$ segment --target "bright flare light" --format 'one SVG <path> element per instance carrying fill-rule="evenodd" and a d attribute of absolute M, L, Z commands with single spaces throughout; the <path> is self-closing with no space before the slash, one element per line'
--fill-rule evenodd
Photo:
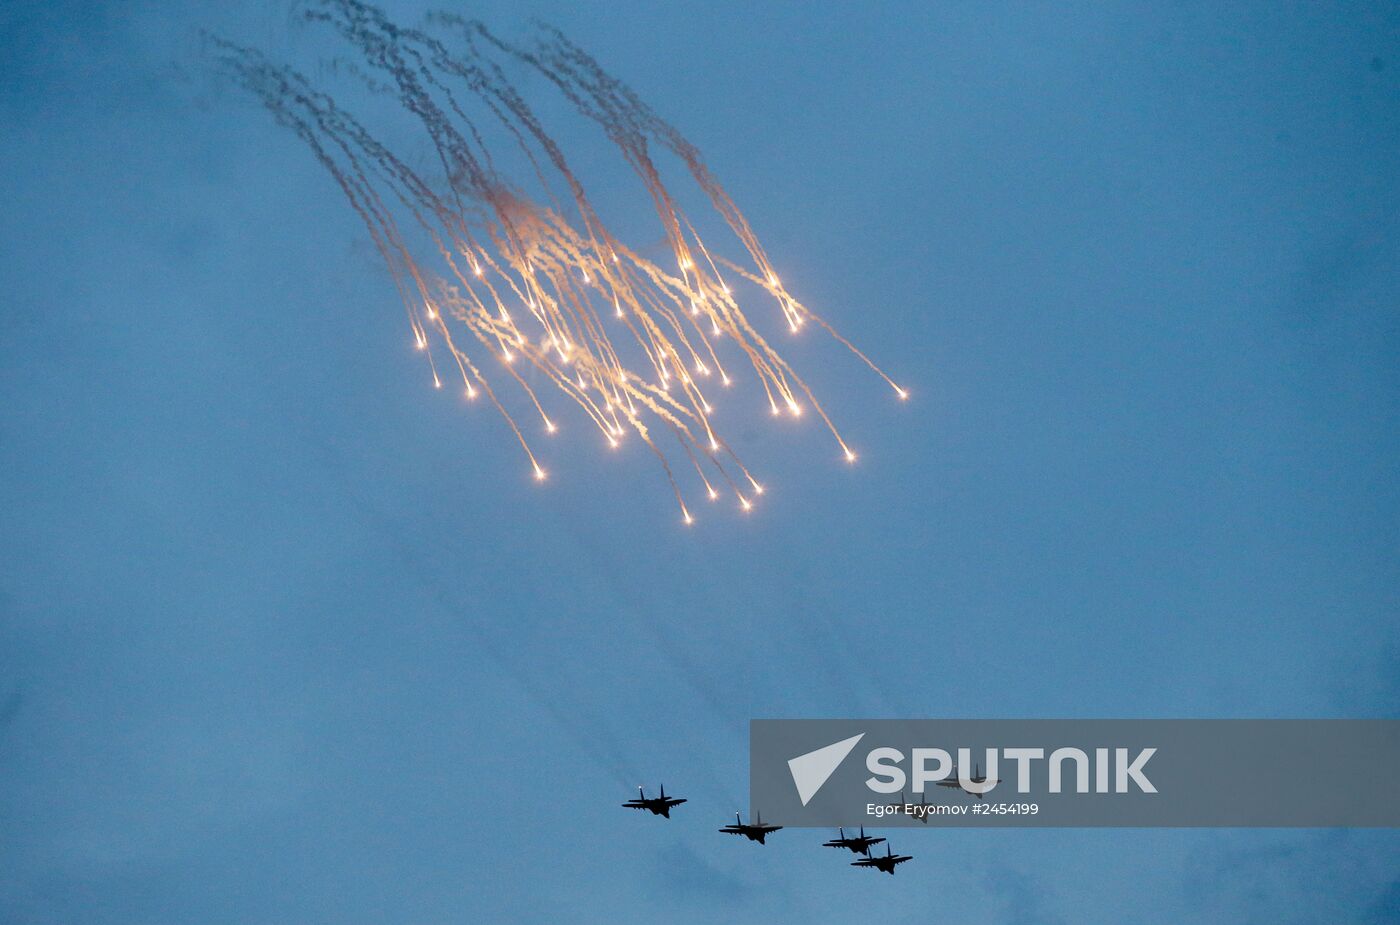
<path fill-rule="evenodd" d="M 750 283 L 752 296 L 776 301 L 774 316 L 794 333 L 811 321 L 862 360 L 905 401 L 909 395 L 838 332 L 789 293 L 749 223 L 689 142 L 559 31 L 538 26 L 526 48 L 513 46 L 480 24 L 443 14 L 432 19 L 435 34 L 398 26 L 364 0 L 307 0 L 305 19 L 335 32 L 369 73 L 420 122 L 437 157 L 408 159 L 393 152 L 363 123 L 296 71 L 224 40 L 211 39 L 221 63 L 284 124 L 310 145 L 366 225 L 404 301 L 416 348 L 426 354 L 437 389 L 444 385 L 438 370 L 460 372 L 468 400 L 482 390 L 529 458 L 536 481 L 547 478 L 516 419 L 521 412 L 540 416 L 549 435 L 558 431 L 551 414 L 562 403 L 601 430 L 612 449 L 629 430 L 657 457 L 688 525 L 693 522 L 679 480 L 690 472 L 676 461 L 690 462 L 711 500 L 719 497 L 710 480 L 759 485 L 727 442 L 711 432 L 711 404 L 686 369 L 730 387 L 729 360 L 749 365 L 776 418 L 784 405 L 794 418 L 810 408 L 843 450 L 848 463 L 856 459 L 806 382 L 768 341 L 719 270 Z M 675 270 L 629 247 L 604 224 L 558 143 L 507 73 L 519 67 L 535 71 L 615 144 L 640 181 L 639 194 L 655 206 Z M 653 153 L 662 148 L 676 155 L 737 244 L 737 259 L 727 259 L 703 240 L 658 171 Z M 492 158 L 496 143 L 526 154 L 536 170 L 521 178 L 496 173 L 511 158 Z M 610 308 L 619 321 L 608 335 L 600 321 Z M 441 164 L 441 172 L 419 175 L 418 163 Z M 569 191 L 559 202 L 547 186 Z M 524 307 L 515 321 L 506 303 Z M 743 512 L 754 504 L 740 493 Z"/>

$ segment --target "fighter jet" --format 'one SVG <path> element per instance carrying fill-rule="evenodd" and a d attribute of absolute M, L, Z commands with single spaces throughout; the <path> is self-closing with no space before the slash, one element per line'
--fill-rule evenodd
<path fill-rule="evenodd" d="M 736 823 L 722 827 L 718 831 L 725 834 L 742 835 L 751 840 L 764 845 L 766 835 L 783 827 L 763 824 L 761 820 L 761 813 L 757 814 L 755 821 L 749 824 L 743 824 L 740 818 L 740 814 L 736 812 Z"/>
<path fill-rule="evenodd" d="M 985 793 L 969 791 L 962 787 L 961 781 L 954 768 L 950 775 L 942 780 L 937 781 L 938 786 L 961 789 L 980 800 L 984 798 Z M 989 781 L 980 771 L 980 763 L 975 768 L 974 775 L 968 778 L 970 783 L 985 784 Z M 989 782 L 994 785 L 1000 784 L 1002 780 L 999 779 Z"/>
<path fill-rule="evenodd" d="M 901 791 L 901 805 L 911 807 L 913 811 L 908 814 L 922 823 L 927 824 L 930 815 L 928 808 L 935 805 L 928 802 L 926 795 L 920 794 L 920 803 L 906 803 L 903 793 Z"/>
<path fill-rule="evenodd" d="M 648 810 L 654 814 L 669 818 L 671 808 L 688 801 L 683 798 L 668 798 L 664 791 L 664 784 L 661 784 L 660 797 L 646 798 L 643 788 L 639 786 L 639 798 L 627 801 L 621 806 L 629 808 Z"/>
<path fill-rule="evenodd" d="M 822 846 L 837 848 L 846 848 L 857 854 L 869 855 L 870 846 L 876 844 L 884 842 L 886 838 L 865 836 L 862 825 L 859 837 L 845 837 L 843 828 L 838 828 L 839 838 L 825 842 Z"/>
<path fill-rule="evenodd" d="M 877 869 L 892 875 L 895 873 L 895 868 L 898 864 L 912 859 L 912 856 L 893 855 L 887 843 L 887 852 L 885 856 L 874 855 L 852 862 L 851 866 L 868 867 Z"/>

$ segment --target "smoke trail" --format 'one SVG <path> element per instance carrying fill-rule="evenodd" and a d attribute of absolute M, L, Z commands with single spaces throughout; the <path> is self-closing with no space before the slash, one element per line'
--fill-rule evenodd
<path fill-rule="evenodd" d="M 856 458 L 809 386 L 750 322 L 720 267 L 774 296 L 791 333 L 813 320 L 875 369 L 903 398 L 906 394 L 860 352 L 787 292 L 746 218 L 707 168 L 697 149 L 558 30 L 537 24 L 530 48 L 511 46 L 480 23 L 440 12 L 423 28 L 402 27 L 363 0 L 313 0 L 302 17 L 332 31 L 354 55 L 342 67 L 376 93 L 392 97 L 426 134 L 442 172 L 427 178 L 378 140 L 370 129 L 294 69 L 222 39 L 210 39 L 218 63 L 310 148 L 362 220 L 391 274 L 412 333 L 437 389 L 456 379 L 468 399 L 483 395 L 497 410 L 541 481 L 548 475 L 531 441 L 529 420 L 536 417 L 546 435 L 557 432 L 555 405 L 573 405 L 613 449 L 633 434 L 658 460 L 687 525 L 695 519 L 685 497 L 691 469 L 711 502 L 721 497 L 720 485 L 747 511 L 762 487 L 716 429 L 711 389 L 736 382 L 722 355 L 732 353 L 753 372 L 774 416 L 814 409 L 851 462 Z M 608 229 L 565 153 L 502 66 L 512 62 L 533 68 L 603 132 L 643 184 L 676 263 L 673 271 L 641 256 Z M 664 182 L 653 149 L 677 155 L 747 254 L 747 264 L 729 260 L 707 245 Z M 490 149 L 493 131 L 524 159 L 542 200 L 505 172 L 500 149 Z M 675 437 L 687 466 L 677 467 L 653 433 L 659 424 Z M 562 203 L 551 187 L 559 180 L 568 192 Z M 522 370 L 531 369 L 541 378 L 533 386 Z"/>

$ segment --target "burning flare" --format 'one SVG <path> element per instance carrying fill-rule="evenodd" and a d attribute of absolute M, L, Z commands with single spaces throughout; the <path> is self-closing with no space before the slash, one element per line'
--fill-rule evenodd
<path fill-rule="evenodd" d="M 511 380 L 548 435 L 560 429 L 544 406 L 568 399 L 612 447 L 634 434 L 660 461 L 687 525 L 694 520 L 659 434 L 673 435 L 712 501 L 719 481 L 747 512 L 753 505 L 738 486 L 759 484 L 715 429 L 708 385 L 735 381 L 717 343 L 739 364 L 751 367 L 775 416 L 784 407 L 795 417 L 809 406 L 831 432 L 849 462 L 855 458 L 809 387 L 748 321 L 724 272 L 746 280 L 775 299 L 786 327 L 795 334 L 809 321 L 823 328 L 875 371 L 903 400 L 908 394 L 784 287 L 748 222 L 704 164 L 696 149 L 590 57 L 554 28 L 537 26 L 528 48 L 508 44 L 481 24 L 444 13 L 430 16 L 432 32 L 395 25 L 379 9 L 356 0 L 318 0 L 303 15 L 334 30 L 358 54 L 360 64 L 336 63 L 403 107 L 425 130 L 443 174 L 427 178 L 381 143 L 365 126 L 297 71 L 219 38 L 210 40 L 221 63 L 309 148 L 341 188 L 382 255 L 402 299 L 415 346 L 424 354 L 437 387 L 445 371 L 460 377 L 468 399 L 482 393 L 499 412 L 522 447 L 537 481 L 546 475 L 522 428 L 485 370 Z M 613 235 L 600 218 L 562 152 L 503 69 L 508 62 L 533 69 L 605 132 L 643 183 L 661 221 L 674 272 L 641 256 Z M 748 254 L 743 264 L 712 253 L 663 183 L 652 153 L 659 147 L 677 156 Z M 489 125 L 502 129 L 532 169 L 546 201 L 535 201 L 499 170 L 484 139 Z M 550 179 L 567 187 L 567 206 L 550 191 Z"/>

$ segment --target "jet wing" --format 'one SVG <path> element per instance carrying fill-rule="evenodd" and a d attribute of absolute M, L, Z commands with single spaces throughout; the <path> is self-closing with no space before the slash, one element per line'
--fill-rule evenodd
<path fill-rule="evenodd" d="M 877 866 L 876 861 L 868 858 L 866 859 L 862 859 L 851 863 L 851 866 L 872 867 Z"/>

